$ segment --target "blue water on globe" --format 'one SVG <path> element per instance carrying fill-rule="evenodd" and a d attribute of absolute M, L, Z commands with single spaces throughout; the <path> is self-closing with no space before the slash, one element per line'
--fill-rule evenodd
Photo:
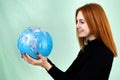
<path fill-rule="evenodd" d="M 49 33 L 46 31 L 42 29 L 34 27 L 30 27 L 28 28 L 21 33 L 18 38 L 18 42 L 17 46 L 19 51 L 20 51 L 21 54 L 25 54 L 25 53 L 29 54 L 32 58 L 36 59 L 40 59 L 39 58 L 37 55 L 38 52 L 42 54 L 44 57 L 48 57 L 51 51 L 53 46 L 53 42 L 51 37 Z"/>

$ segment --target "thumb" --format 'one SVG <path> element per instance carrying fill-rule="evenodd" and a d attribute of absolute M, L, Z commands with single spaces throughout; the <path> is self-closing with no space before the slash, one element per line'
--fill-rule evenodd
<path fill-rule="evenodd" d="M 44 55 L 43 57 L 41 53 L 37 53 L 37 55 L 40 59 L 44 59 Z"/>

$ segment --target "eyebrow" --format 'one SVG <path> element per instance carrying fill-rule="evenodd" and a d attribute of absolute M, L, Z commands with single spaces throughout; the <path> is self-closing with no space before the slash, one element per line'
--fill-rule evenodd
<path fill-rule="evenodd" d="M 83 19 L 77 19 L 80 21 L 86 21 Z"/>
<path fill-rule="evenodd" d="M 85 23 L 85 19 L 79 19 L 77 20 L 76 18 L 76 24 L 78 20 L 80 22 L 84 21 Z"/>

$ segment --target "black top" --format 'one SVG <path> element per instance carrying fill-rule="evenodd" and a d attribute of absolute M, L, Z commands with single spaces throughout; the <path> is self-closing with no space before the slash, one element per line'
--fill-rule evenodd
<path fill-rule="evenodd" d="M 113 59 L 113 54 L 110 49 L 107 48 L 103 43 L 96 40 L 91 40 L 93 41 L 88 41 L 88 46 L 87 44 L 84 48 L 84 51 L 82 50 L 81 49 L 77 57 L 71 65 L 66 71 L 67 72 L 64 72 L 59 69 L 49 60 L 48 60 L 52 65 L 53 66 L 48 72 L 53 78 L 55 80 L 108 80 L 112 65 Z"/>

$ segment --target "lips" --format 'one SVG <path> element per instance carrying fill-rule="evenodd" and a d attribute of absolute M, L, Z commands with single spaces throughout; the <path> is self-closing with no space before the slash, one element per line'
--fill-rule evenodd
<path fill-rule="evenodd" d="M 78 34 L 79 34 L 84 31 L 82 29 L 78 29 Z"/>

